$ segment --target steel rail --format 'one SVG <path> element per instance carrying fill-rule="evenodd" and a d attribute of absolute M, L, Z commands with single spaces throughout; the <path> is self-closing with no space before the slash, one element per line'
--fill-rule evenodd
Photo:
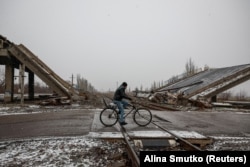
<path fill-rule="evenodd" d="M 200 148 L 194 145 L 186 140 L 179 136 L 164 128 L 159 125 L 152 120 L 151 123 L 153 124 L 162 130 L 165 131 L 178 139 L 191 147 L 198 151 L 202 151 Z"/>
<path fill-rule="evenodd" d="M 127 146 L 128 152 L 130 156 L 130 157 L 132 160 L 132 167 L 140 167 L 140 160 L 138 156 L 133 148 L 129 142 L 130 137 L 129 136 L 127 133 L 125 128 L 119 124 L 116 125 L 118 125 L 123 136 L 126 144 Z"/>
<path fill-rule="evenodd" d="M 198 151 L 202 151 L 200 148 L 194 145 L 186 140 L 179 136 L 164 128 L 157 124 L 152 120 L 153 121 L 149 122 L 153 124 L 164 131 L 168 132 L 170 134 L 186 144 Z M 137 103 L 138 105 L 138 102 L 132 101 L 132 103 Z"/>

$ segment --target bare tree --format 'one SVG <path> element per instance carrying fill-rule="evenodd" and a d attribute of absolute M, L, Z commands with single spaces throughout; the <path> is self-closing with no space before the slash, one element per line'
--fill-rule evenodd
<path fill-rule="evenodd" d="M 178 76 L 172 76 L 169 80 L 168 78 L 168 83 L 173 83 L 177 81 L 178 80 Z"/>
<path fill-rule="evenodd" d="M 140 86 L 140 91 L 143 91 L 143 85 Z"/>
<path fill-rule="evenodd" d="M 226 92 L 221 93 L 218 95 L 221 100 L 228 100 L 232 97 L 232 93 L 230 91 L 226 91 Z"/>
<path fill-rule="evenodd" d="M 77 75 L 77 79 L 76 88 L 80 91 L 84 92 L 85 91 L 94 92 L 95 90 L 95 89 L 87 80 L 80 76 L 82 75 L 78 74 Z"/>
<path fill-rule="evenodd" d="M 185 72 L 187 76 L 189 76 L 193 74 L 195 74 L 195 72 L 197 68 L 196 66 L 195 68 L 195 64 L 191 58 L 190 57 L 185 66 L 185 68 L 186 71 Z"/>
<path fill-rule="evenodd" d="M 151 86 L 151 90 L 153 90 L 157 89 L 157 85 L 155 80 Z"/>
<path fill-rule="evenodd" d="M 236 97 L 236 100 L 245 100 L 246 98 L 246 92 L 241 90 L 238 94 L 237 92 L 235 99 Z"/>
<path fill-rule="evenodd" d="M 35 82 L 34 87 L 36 93 L 53 93 L 53 91 L 54 90 L 50 89 L 50 87 L 43 83 L 39 82 Z"/>

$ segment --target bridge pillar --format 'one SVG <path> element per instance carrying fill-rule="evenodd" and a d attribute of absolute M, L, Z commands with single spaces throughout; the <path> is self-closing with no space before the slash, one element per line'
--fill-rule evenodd
<path fill-rule="evenodd" d="M 27 73 L 29 74 L 28 81 L 28 88 L 29 90 L 28 89 L 29 95 L 29 100 L 34 100 L 34 73 L 30 71 Z"/>
<path fill-rule="evenodd" d="M 211 98 L 211 102 L 217 102 L 217 96 L 216 95 L 212 97 Z"/>
<path fill-rule="evenodd" d="M 14 84 L 14 69 L 12 65 L 10 64 L 6 64 L 5 67 L 5 87 L 4 102 L 9 102 L 13 101 Z"/>

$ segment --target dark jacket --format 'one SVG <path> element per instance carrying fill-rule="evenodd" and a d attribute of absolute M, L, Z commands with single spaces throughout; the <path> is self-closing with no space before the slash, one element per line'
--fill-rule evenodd
<path fill-rule="evenodd" d="M 123 98 L 131 100 L 131 98 L 126 95 L 125 91 L 125 87 L 124 86 L 120 86 L 115 92 L 114 97 L 113 99 L 117 101 L 121 101 Z"/>

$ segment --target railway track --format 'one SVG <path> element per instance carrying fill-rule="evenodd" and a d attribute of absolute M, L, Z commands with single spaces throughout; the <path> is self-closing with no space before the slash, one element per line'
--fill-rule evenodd
<path fill-rule="evenodd" d="M 181 137 L 173 133 L 167 129 L 162 127 L 158 124 L 153 121 L 151 123 L 153 124 L 162 130 L 170 134 L 176 138 L 176 139 L 180 141 L 184 144 L 192 148 L 193 150 L 198 151 L 202 151 L 200 148 L 193 144 Z"/>
<path fill-rule="evenodd" d="M 130 162 L 130 166 L 135 167 L 139 167 L 140 165 L 140 150 L 139 152 L 137 148 L 136 150 L 136 147 L 133 141 L 133 140 L 127 131 L 125 127 L 120 125 L 121 124 L 116 124 L 117 128 L 122 133 L 123 139 L 126 145 L 126 148 Z M 183 138 L 173 133 L 167 129 L 162 127 L 158 124 L 156 123 L 152 120 L 151 124 L 153 124 L 159 128 L 160 129 L 172 135 L 178 142 L 183 144 L 189 147 L 189 151 L 190 149 L 190 148 L 195 151 L 202 151 L 202 149 L 201 149 L 195 145 L 191 143 Z M 159 151 L 157 150 L 156 150 L 154 151 Z"/>
<path fill-rule="evenodd" d="M 140 163 L 139 154 L 135 151 L 134 146 L 132 143 L 133 143 L 133 141 L 129 135 L 126 131 L 126 129 L 122 126 L 119 124 L 116 125 L 119 127 L 121 133 L 122 133 L 124 140 L 126 144 L 126 149 L 128 154 L 129 160 L 130 158 L 131 166 L 134 167 L 139 167 L 140 165 Z"/>

